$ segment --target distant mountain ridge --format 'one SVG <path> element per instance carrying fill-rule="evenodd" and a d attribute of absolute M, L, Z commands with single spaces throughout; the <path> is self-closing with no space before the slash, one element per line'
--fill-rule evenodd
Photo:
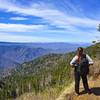
<path fill-rule="evenodd" d="M 41 43 L 43 42 L 39 43 L 23 43 L 9 42 L 0 42 L 0 46 L 24 46 L 32 48 L 38 48 L 51 49 L 55 50 L 60 49 L 68 49 L 69 48 L 71 50 L 75 50 L 75 47 L 80 46 L 87 47 L 85 46 L 89 46 L 92 44 L 90 43 L 69 43 L 65 42 L 67 43 L 63 42 L 56 42 L 48 43 L 50 42 L 46 43 Z M 60 51 L 59 50 L 59 52 L 60 52 Z M 66 50 L 66 52 L 67 52 L 67 51 Z"/>
<path fill-rule="evenodd" d="M 29 61 L 38 57 L 49 53 L 50 51 L 46 49 L 40 48 L 32 48 L 21 46 L 0 46 L 0 67 L 10 67 L 10 66 L 13 62 L 21 64 L 21 63 Z M 10 63 L 7 63 L 8 62 Z"/>
<path fill-rule="evenodd" d="M 60 43 L 62 42 L 56 43 L 22 43 L 6 42 L 0 42 L 0 68 L 13 68 L 17 66 L 18 64 L 22 64 L 22 63 L 30 61 L 38 57 L 51 53 L 59 53 L 61 54 L 66 53 L 72 51 L 74 51 L 77 47 L 82 46 L 86 47 L 87 46 L 91 44 L 83 44 L 79 43 L 81 44 L 65 43 Z"/>

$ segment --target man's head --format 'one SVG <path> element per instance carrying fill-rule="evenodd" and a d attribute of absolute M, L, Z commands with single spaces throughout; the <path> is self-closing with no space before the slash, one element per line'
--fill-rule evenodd
<path fill-rule="evenodd" d="M 83 49 L 84 48 L 80 47 L 77 49 L 77 54 L 81 56 L 83 53 Z"/>

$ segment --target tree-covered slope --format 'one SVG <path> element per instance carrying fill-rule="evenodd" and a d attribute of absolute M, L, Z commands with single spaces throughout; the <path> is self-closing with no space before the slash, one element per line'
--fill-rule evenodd
<path fill-rule="evenodd" d="M 51 89 L 52 88 L 56 89 L 58 92 L 58 93 L 66 86 L 70 83 L 72 82 L 73 78 L 73 69 L 69 64 L 70 61 L 75 54 L 75 52 L 71 52 L 71 53 L 60 55 L 62 54 L 51 54 L 40 57 L 35 59 L 35 60 L 28 62 L 24 63 L 20 66 L 19 66 L 15 69 L 12 71 L 12 75 L 5 78 L 1 79 L 5 84 L 5 86 L 0 90 L 1 98 L 0 96 L 1 100 L 5 97 L 6 99 L 9 98 L 13 98 L 21 95 L 27 92 L 32 92 L 36 94 L 40 93 L 44 93 L 43 92 Z M 96 44 L 87 48 L 86 47 L 86 52 L 93 58 L 95 62 L 99 61 L 100 54 L 98 53 L 100 49 L 100 43 Z M 90 67 L 92 73 L 95 71 L 96 71 L 100 70 L 100 67 L 97 67 L 96 63 L 95 64 L 95 68 L 94 67 Z M 91 74 L 91 75 L 95 75 L 95 74 Z M 98 73 L 99 75 L 99 72 L 95 72 Z M 96 70 L 93 69 L 97 69 L 96 68 L 98 69 Z"/>
<path fill-rule="evenodd" d="M 5 84 L 5 86 L 6 86 L 4 90 L 1 91 L 1 99 L 3 95 L 6 98 L 10 97 L 10 98 L 14 97 L 14 93 L 18 96 L 26 92 L 30 92 L 29 91 L 36 93 L 44 91 L 48 88 L 54 87 L 55 88 L 61 88 L 66 85 L 68 85 L 71 81 L 71 67 L 69 66 L 69 62 L 71 58 L 69 55 L 71 54 L 65 55 L 54 54 L 51 54 L 38 58 L 33 61 L 28 62 L 24 63 L 20 66 L 19 66 L 15 69 L 12 71 L 12 75 L 7 77 L 1 80 L 3 80 Z M 4 93 L 4 92 L 6 89 L 6 97 Z"/>

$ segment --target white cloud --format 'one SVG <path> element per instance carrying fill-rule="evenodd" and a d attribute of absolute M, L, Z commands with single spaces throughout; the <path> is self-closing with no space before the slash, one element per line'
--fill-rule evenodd
<path fill-rule="evenodd" d="M 0 33 L 0 41 L 4 41 L 15 42 L 59 42 L 59 39 L 54 40 L 56 39 L 54 38 L 45 37 L 33 36 L 19 35 L 10 34 L 6 33 Z M 62 39 L 61 42 L 62 42 L 66 41 Z"/>
<path fill-rule="evenodd" d="M 84 16 L 84 18 L 74 17 L 64 13 L 59 10 L 55 8 L 55 9 L 50 7 L 46 4 L 40 3 L 33 3 L 32 6 L 28 7 L 19 6 L 14 4 L 14 3 L 9 2 L 6 0 L 0 0 L 0 8 L 3 9 L 8 12 L 12 12 L 21 14 L 26 15 L 28 15 L 40 17 L 45 20 L 49 22 L 49 23 L 60 27 L 67 28 L 67 27 L 69 28 L 68 26 L 76 28 L 76 25 L 81 25 L 82 27 L 82 25 L 86 27 L 96 27 L 100 21 L 98 20 L 94 20 L 89 18 L 85 18 Z M 74 9 L 72 5 L 68 5 L 70 6 Z"/>
<path fill-rule="evenodd" d="M 42 25 L 31 25 L 17 24 L 8 24 L 0 23 L 0 32 L 31 32 L 45 29 L 47 28 Z"/>
<path fill-rule="evenodd" d="M 97 26 L 100 22 L 99 20 L 96 20 L 83 16 L 83 18 L 73 16 L 66 14 L 55 8 L 53 8 L 49 6 L 46 4 L 40 3 L 36 4 L 36 3 L 33 4 L 29 7 L 19 6 L 13 3 L 9 2 L 7 1 L 9 0 L 0 0 L 0 9 L 5 10 L 7 12 L 12 12 L 23 15 L 28 15 L 40 17 L 44 20 L 48 22 L 49 24 L 54 25 L 55 25 L 60 28 L 64 28 L 66 33 L 68 33 L 72 32 L 74 34 L 80 33 L 81 35 L 81 33 L 85 34 L 83 33 L 94 35 L 91 31 L 87 32 L 82 32 L 82 30 L 80 30 L 77 26 L 83 27 L 88 29 L 89 28 L 93 29 L 94 31 L 92 32 L 96 33 L 96 29 Z M 49 30 L 45 24 L 45 26 L 43 25 L 31 25 L 15 24 L 6 24 L 0 23 L 0 31 L 7 32 L 26 32 L 39 31 L 37 30 L 41 31 L 41 29 L 44 31 L 49 31 L 49 32 L 53 30 Z M 78 10 L 76 8 L 75 10 L 73 6 L 69 4 L 69 6 L 76 11 Z M 55 31 L 56 32 L 60 30 L 55 30 L 53 32 Z M 17 19 L 19 19 L 18 17 Z"/>
<path fill-rule="evenodd" d="M 11 17 L 10 20 L 28 20 L 28 18 L 22 17 Z"/>

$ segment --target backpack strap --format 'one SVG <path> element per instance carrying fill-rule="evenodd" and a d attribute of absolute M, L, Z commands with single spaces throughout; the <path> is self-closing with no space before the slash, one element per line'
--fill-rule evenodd
<path fill-rule="evenodd" d="M 86 54 L 82 54 L 82 56 L 80 56 L 78 55 L 77 63 L 81 63 L 80 62 L 82 58 L 86 58 Z"/>
<path fill-rule="evenodd" d="M 79 64 L 81 59 L 81 56 L 78 55 L 77 63 Z"/>
<path fill-rule="evenodd" d="M 86 58 L 86 54 L 83 54 L 82 57 L 85 58 Z"/>

